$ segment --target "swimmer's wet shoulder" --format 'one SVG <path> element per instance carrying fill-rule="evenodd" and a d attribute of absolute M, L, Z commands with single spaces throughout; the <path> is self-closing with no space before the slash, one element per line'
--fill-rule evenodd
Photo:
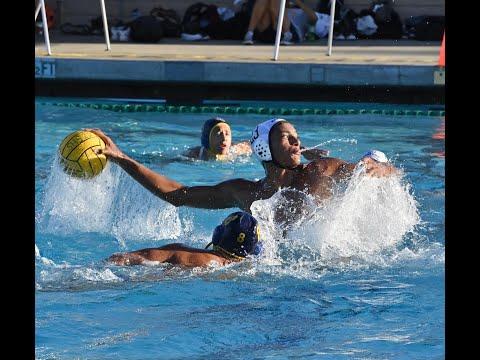
<path fill-rule="evenodd" d="M 168 262 L 174 265 L 179 265 L 187 267 L 196 267 L 207 266 L 213 263 L 216 263 L 220 265 L 225 265 L 232 261 L 220 255 L 208 250 L 193 248 L 181 244 L 177 244 L 176 248 L 170 250 L 170 256 Z"/>
<path fill-rule="evenodd" d="M 190 158 L 195 159 L 201 158 L 200 157 L 202 147 L 201 146 L 197 146 L 192 148 L 191 148 L 184 152 L 183 155 Z"/>
<path fill-rule="evenodd" d="M 235 262 L 244 260 L 247 255 L 258 255 L 261 250 L 260 233 L 257 220 L 251 215 L 245 212 L 236 212 L 229 215 L 221 224 L 216 227 L 212 236 L 212 240 L 207 246 L 213 245 L 213 250 L 202 249 L 190 247 L 180 243 L 175 243 L 156 248 L 148 248 L 126 253 L 116 253 L 109 257 L 107 261 L 121 266 L 130 265 L 153 265 L 163 263 L 168 263 L 185 267 L 195 267 L 208 266 L 213 264 L 224 265 Z"/>

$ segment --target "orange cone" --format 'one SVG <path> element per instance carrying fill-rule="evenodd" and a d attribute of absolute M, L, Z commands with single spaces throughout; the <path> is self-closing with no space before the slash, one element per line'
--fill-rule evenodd
<path fill-rule="evenodd" d="M 441 67 L 445 67 L 445 32 L 444 34 L 441 46 L 439 58 L 439 61 L 438 65 Z"/>

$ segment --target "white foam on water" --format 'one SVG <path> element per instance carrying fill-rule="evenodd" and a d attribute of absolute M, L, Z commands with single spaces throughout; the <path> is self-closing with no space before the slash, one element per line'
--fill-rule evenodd
<path fill-rule="evenodd" d="M 41 256 L 40 251 L 37 245 L 35 243 L 35 259 L 41 262 L 42 264 L 50 266 L 56 266 L 55 262 L 45 257 Z"/>
<path fill-rule="evenodd" d="M 126 238 L 138 241 L 144 241 L 178 237 L 182 232 L 182 225 L 176 208 L 156 197 L 128 176 L 114 163 L 108 162 L 106 168 L 97 176 L 89 180 L 75 178 L 65 173 L 57 157 L 51 167 L 51 173 L 47 181 L 41 208 L 36 217 L 40 231 L 60 235 L 65 235 L 77 232 L 96 232 L 114 235 L 123 245 Z"/>
<path fill-rule="evenodd" d="M 251 207 L 252 213 L 260 222 L 262 233 L 267 236 L 264 241 L 264 259 L 279 259 L 294 264 L 289 269 L 302 267 L 302 263 L 311 270 L 323 265 L 337 267 L 350 266 L 352 260 L 368 264 L 384 265 L 391 262 L 392 254 L 398 257 L 397 245 L 401 244 L 405 234 L 414 232 L 420 219 L 417 207 L 410 185 L 399 176 L 376 178 L 357 173 L 351 180 L 344 191 L 337 189 L 336 195 L 320 206 L 316 205 L 311 196 L 291 189 L 283 189 L 270 198 L 254 202 Z M 282 236 L 282 222 L 288 229 L 285 237 Z M 294 210 L 300 204 L 302 211 Z M 287 221 L 278 216 L 280 212 Z"/>
<path fill-rule="evenodd" d="M 94 268 L 86 266 L 72 265 L 68 266 L 51 268 L 46 268 L 39 271 L 36 281 L 37 290 L 64 290 L 68 289 L 73 290 L 87 290 L 93 288 L 97 288 L 102 285 L 109 285 L 120 283 L 124 281 L 122 278 L 114 274 L 110 268 Z"/>
<path fill-rule="evenodd" d="M 73 270 L 73 276 L 79 279 L 96 282 L 113 282 L 122 281 L 122 279 L 117 276 L 109 269 L 105 269 L 99 270 L 90 268 L 82 268 Z"/>
<path fill-rule="evenodd" d="M 115 188 L 115 194 L 112 200 L 114 207 L 114 212 L 111 216 L 111 232 L 118 239 L 133 239 L 137 241 L 173 238 L 178 238 L 182 233 L 182 225 L 176 208 L 168 203 L 158 198 L 149 192 L 117 167 L 117 177 L 121 180 Z"/>
<path fill-rule="evenodd" d="M 431 243 L 428 247 L 424 247 L 414 251 L 408 248 L 404 248 L 392 254 L 389 259 L 389 263 L 393 265 L 396 264 L 405 264 L 409 263 L 414 264 L 416 268 L 421 267 L 422 269 L 426 269 L 433 266 L 444 265 L 445 263 L 445 249 L 443 245 L 439 243 Z"/>
<path fill-rule="evenodd" d="M 311 220 L 301 228 L 297 236 L 306 239 L 311 246 L 317 248 L 324 259 L 355 257 L 372 260 L 372 258 L 383 250 L 388 249 L 401 242 L 405 234 L 414 230 L 420 219 L 417 208 L 417 203 L 411 194 L 409 185 L 401 183 L 400 178 L 396 177 L 374 178 L 362 175 L 353 178 L 345 192 L 344 195 L 334 198 L 316 212 Z"/>
<path fill-rule="evenodd" d="M 111 346 L 117 344 L 127 342 L 131 342 L 135 337 L 148 335 L 148 331 L 144 329 L 138 329 L 138 330 L 119 333 L 119 334 L 108 336 L 96 339 L 86 347 L 89 349 L 93 349 L 97 347 Z"/>
<path fill-rule="evenodd" d="M 258 257 L 230 267 L 186 270 L 180 274 L 161 265 L 157 271 L 150 272 L 135 267 L 120 269 L 103 266 L 99 269 L 86 266 L 56 265 L 53 261 L 41 257 L 39 248 L 35 247 L 36 256 L 47 268 L 41 268 L 38 284 L 39 289 L 56 289 L 61 288 L 88 289 L 92 284 L 107 285 L 125 280 L 134 281 L 160 280 L 170 276 L 198 276 L 198 272 L 211 276 L 254 276 L 261 274 L 315 279 L 321 277 L 329 269 L 351 269 L 357 266 L 371 265 L 390 266 L 406 262 L 444 263 L 444 245 L 428 242 L 422 247 L 409 248 L 402 244 L 405 238 L 415 238 L 416 228 L 420 221 L 418 206 L 409 183 L 400 176 L 377 178 L 366 176 L 359 170 L 345 186 L 335 189 L 333 197 L 319 206 L 310 195 L 291 189 L 283 189 L 268 199 L 254 202 L 251 208 L 252 214 L 259 220 L 264 252 Z M 89 181 L 69 177 L 56 161 L 46 185 L 42 208 L 37 217 L 41 231 L 58 235 L 93 231 L 115 235 L 122 245 L 124 240 L 142 241 L 146 240 L 199 237 L 194 229 L 195 219 L 188 211 L 181 212 L 182 220 L 176 208 L 154 196 L 128 176 L 116 165 L 110 163 L 99 176 Z"/>
<path fill-rule="evenodd" d="M 341 143 L 352 144 L 356 144 L 358 143 L 357 139 L 353 138 L 334 138 L 325 141 L 313 146 L 308 148 L 309 149 L 317 148 L 318 147 L 328 145 L 334 143 Z"/>
<path fill-rule="evenodd" d="M 145 259 L 142 261 L 142 265 L 149 266 L 158 266 L 162 263 L 159 261 L 153 261 Z"/>

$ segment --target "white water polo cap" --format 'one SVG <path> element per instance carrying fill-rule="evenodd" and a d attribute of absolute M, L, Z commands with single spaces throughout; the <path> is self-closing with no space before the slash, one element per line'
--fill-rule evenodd
<path fill-rule="evenodd" d="M 252 150 L 260 161 L 271 161 L 272 159 L 269 142 L 269 135 L 270 131 L 274 125 L 280 122 L 288 122 L 284 119 L 274 118 L 258 124 L 252 133 L 252 137 L 250 141 Z"/>
<path fill-rule="evenodd" d="M 381 163 L 385 163 L 389 161 L 388 160 L 386 156 L 383 152 L 376 150 L 370 150 L 364 154 L 363 157 L 369 157 L 376 161 Z"/>

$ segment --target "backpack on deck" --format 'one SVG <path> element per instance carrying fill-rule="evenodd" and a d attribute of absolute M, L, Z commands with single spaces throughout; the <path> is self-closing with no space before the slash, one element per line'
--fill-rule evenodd
<path fill-rule="evenodd" d="M 414 39 L 424 41 L 438 41 L 442 40 L 443 35 L 445 28 L 445 16 L 430 16 L 424 15 L 422 16 L 412 16 L 406 19 L 405 24 L 405 28 L 407 35 L 410 39 Z"/>
<path fill-rule="evenodd" d="M 377 31 L 375 34 L 375 38 L 380 39 L 401 39 L 403 35 L 403 25 L 400 17 L 398 13 L 393 9 L 393 5 L 394 5 L 392 0 L 373 0 L 370 9 L 374 14 L 374 20 L 378 27 Z"/>
<path fill-rule="evenodd" d="M 215 24 L 221 21 L 220 17 L 217 11 L 217 6 L 213 5 L 208 5 L 200 2 L 194 4 L 187 8 L 182 21 L 182 30 L 184 33 L 191 34 L 206 33 L 205 31 L 207 27 Z"/>
<path fill-rule="evenodd" d="M 79 25 L 75 25 L 71 23 L 68 22 L 61 25 L 60 24 L 60 29 L 62 33 L 74 35 L 91 35 L 92 33 L 90 26 L 86 25 L 87 24 Z"/>
<path fill-rule="evenodd" d="M 360 12 L 356 21 L 356 25 L 357 35 L 360 39 L 371 39 L 375 38 L 377 30 L 378 30 L 378 26 L 375 21 L 375 15 L 373 11 L 366 9 L 360 10 Z"/>
<path fill-rule="evenodd" d="M 334 25 L 334 35 L 341 34 L 345 36 L 356 34 L 356 23 L 357 13 L 353 10 L 344 5 L 344 0 L 336 0 L 335 8 Z M 330 16 L 331 10 L 331 0 L 320 0 L 317 5 L 317 12 L 328 15 Z"/>
<path fill-rule="evenodd" d="M 155 43 L 162 39 L 164 35 L 164 30 L 162 21 L 155 16 L 149 15 L 147 16 L 141 16 L 136 19 L 130 23 L 131 32 L 130 35 L 131 39 L 136 42 Z"/>
<path fill-rule="evenodd" d="M 242 40 L 247 30 L 250 17 L 245 14 L 247 13 L 240 12 L 235 14 L 235 16 L 225 21 L 220 21 L 216 23 L 209 24 L 204 30 L 204 31 L 210 38 L 220 40 L 228 39 L 229 40 Z"/>
<path fill-rule="evenodd" d="M 179 15 L 172 9 L 165 9 L 161 7 L 155 7 L 150 11 L 150 15 L 157 17 L 163 24 L 164 34 L 165 37 L 180 37 L 182 30 L 182 26 Z"/>

